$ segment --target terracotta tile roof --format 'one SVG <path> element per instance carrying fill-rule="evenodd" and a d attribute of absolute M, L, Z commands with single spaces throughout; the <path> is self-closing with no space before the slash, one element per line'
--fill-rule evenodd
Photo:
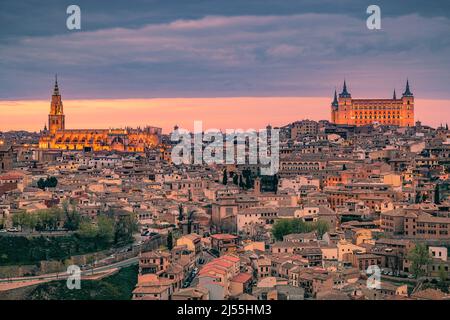
<path fill-rule="evenodd" d="M 238 238 L 237 236 L 229 234 L 215 234 L 210 236 L 212 237 L 210 238 L 213 238 L 217 240 L 232 240 Z"/>
<path fill-rule="evenodd" d="M 220 258 L 227 260 L 228 260 L 232 262 L 236 262 L 235 263 L 240 261 L 240 259 L 238 257 L 230 255 L 225 255 Z"/>
<path fill-rule="evenodd" d="M 444 299 L 448 297 L 446 294 L 441 291 L 436 289 L 429 288 L 416 292 L 410 296 L 414 298 L 422 300 L 439 300 Z"/>
<path fill-rule="evenodd" d="M 247 273 L 240 273 L 237 275 L 231 280 L 232 282 L 245 283 L 251 280 L 252 276 L 251 274 Z"/>

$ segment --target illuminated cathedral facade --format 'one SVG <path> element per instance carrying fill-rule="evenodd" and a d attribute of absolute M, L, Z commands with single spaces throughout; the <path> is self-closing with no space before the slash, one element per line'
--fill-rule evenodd
<path fill-rule="evenodd" d="M 48 129 L 46 125 L 39 141 L 39 148 L 44 149 L 75 150 L 94 151 L 144 152 L 148 148 L 156 147 L 159 143 L 162 129 L 160 128 L 147 126 L 143 128 L 105 129 L 65 129 L 65 118 L 62 101 L 57 80 L 56 78 L 51 103 L 50 112 L 48 116 Z"/>
<path fill-rule="evenodd" d="M 343 90 L 338 96 L 335 90 L 333 103 L 331 105 L 331 122 L 336 124 L 360 126 L 377 123 L 387 125 L 394 125 L 404 127 L 414 125 L 414 96 L 410 90 L 409 81 L 407 81 L 405 90 L 401 98 L 397 99 L 395 89 L 392 99 L 353 99 L 347 88 L 346 82 L 344 80 Z"/>

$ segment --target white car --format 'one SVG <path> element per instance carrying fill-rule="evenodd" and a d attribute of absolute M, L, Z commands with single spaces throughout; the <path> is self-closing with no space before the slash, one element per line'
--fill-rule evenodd
<path fill-rule="evenodd" d="M 0 233 L 5 233 L 8 231 L 5 229 L 0 229 Z"/>

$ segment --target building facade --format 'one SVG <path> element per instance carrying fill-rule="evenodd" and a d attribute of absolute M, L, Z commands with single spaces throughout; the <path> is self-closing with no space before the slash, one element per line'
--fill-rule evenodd
<path fill-rule="evenodd" d="M 291 127 L 291 139 L 296 139 L 299 137 L 307 135 L 316 135 L 319 131 L 319 123 L 315 121 L 309 120 L 301 120 L 303 121 L 298 121 L 293 123 Z"/>
<path fill-rule="evenodd" d="M 52 96 L 50 112 L 48 116 L 48 129 L 45 127 L 39 142 L 39 148 L 44 149 L 75 150 L 98 151 L 140 152 L 144 152 L 148 148 L 154 147 L 159 144 L 161 133 L 161 128 L 147 126 L 142 128 L 108 129 L 65 129 L 65 118 L 62 101 L 57 81 L 56 79 Z"/>
<path fill-rule="evenodd" d="M 0 139 L 0 173 L 5 172 L 12 169 L 13 167 L 13 153 L 12 146 L 6 142 Z"/>
<path fill-rule="evenodd" d="M 362 126 L 377 123 L 387 125 L 394 125 L 403 127 L 410 126 L 414 126 L 414 97 L 409 86 L 409 81 L 407 81 L 405 90 L 401 98 L 397 99 L 394 89 L 393 99 L 353 99 L 347 88 L 345 80 L 343 90 L 338 96 L 335 90 L 334 100 L 331 105 L 331 122 L 337 124 Z"/>

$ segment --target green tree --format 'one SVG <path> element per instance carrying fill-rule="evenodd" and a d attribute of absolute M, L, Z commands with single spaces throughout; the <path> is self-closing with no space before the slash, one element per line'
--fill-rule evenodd
<path fill-rule="evenodd" d="M 239 187 L 243 189 L 245 186 L 245 184 L 244 184 L 242 175 L 243 174 L 239 175 Z"/>
<path fill-rule="evenodd" d="M 431 258 L 428 249 L 426 245 L 422 243 L 416 243 L 415 247 L 410 251 L 408 255 L 408 259 L 411 263 L 411 271 L 415 278 L 419 278 L 427 274 L 427 268 L 430 262 L 431 262 Z"/>
<path fill-rule="evenodd" d="M 26 226 L 27 218 L 27 213 L 22 211 L 17 213 L 12 216 L 12 222 L 13 226 L 21 230 Z"/>
<path fill-rule="evenodd" d="M 416 192 L 415 199 L 415 203 L 417 204 L 422 202 L 422 197 L 420 193 L 418 192 Z"/>
<path fill-rule="evenodd" d="M 228 177 L 227 170 L 226 167 L 223 171 L 223 175 L 222 182 L 223 185 L 227 185 L 228 181 Z"/>
<path fill-rule="evenodd" d="M 275 174 L 273 178 L 273 191 L 276 192 L 278 191 L 278 187 L 279 179 L 277 174 Z"/>
<path fill-rule="evenodd" d="M 44 180 L 43 178 L 40 178 L 37 183 L 38 188 L 42 189 L 43 190 L 46 188 L 53 188 L 57 186 L 58 182 L 57 178 L 52 176 L 53 177 L 49 177 Z"/>
<path fill-rule="evenodd" d="M 127 214 L 119 217 L 115 225 L 114 242 L 116 244 L 124 243 L 128 243 L 133 241 L 133 234 L 138 231 L 138 224 L 136 219 L 133 214 Z"/>
<path fill-rule="evenodd" d="M 448 277 L 447 272 L 446 270 L 445 272 L 445 268 L 444 264 L 440 264 L 439 267 L 438 273 L 439 279 L 442 284 L 446 284 L 445 283 Z"/>
<path fill-rule="evenodd" d="M 111 243 L 114 238 L 114 221 L 113 219 L 103 215 L 102 215 L 97 218 L 97 228 L 98 232 L 97 237 L 100 241 L 101 242 L 106 244 Z"/>
<path fill-rule="evenodd" d="M 321 239 L 325 233 L 329 231 L 329 227 L 330 227 L 327 221 L 320 220 L 316 222 L 315 229 L 319 238 Z"/>
<path fill-rule="evenodd" d="M 24 227 L 27 229 L 32 231 L 35 230 L 37 223 L 37 219 L 36 215 L 32 213 L 27 213 L 24 220 Z"/>
<path fill-rule="evenodd" d="M 242 171 L 243 181 L 244 179 L 245 183 L 243 186 L 245 189 L 249 189 L 253 187 L 253 181 L 251 171 L 252 170 L 246 169 Z"/>
<path fill-rule="evenodd" d="M 184 217 L 183 209 L 183 205 L 181 204 L 179 204 L 178 207 L 178 221 L 181 221 L 179 222 L 183 221 Z"/>
<path fill-rule="evenodd" d="M 439 183 L 436 183 L 434 193 L 434 203 L 438 205 L 440 204 L 440 196 Z"/>
<path fill-rule="evenodd" d="M 238 185 L 239 183 L 239 176 L 235 173 L 234 172 L 233 179 L 233 184 Z"/>
<path fill-rule="evenodd" d="M 64 227 L 68 230 L 73 231 L 78 229 L 81 221 L 81 217 L 80 213 L 76 210 L 75 206 L 73 204 L 70 208 L 70 205 L 68 201 L 64 201 L 62 205 L 63 209 L 64 217 Z"/>
<path fill-rule="evenodd" d="M 168 250 L 172 250 L 173 246 L 173 237 L 172 232 L 168 232 L 167 239 L 167 246 Z"/>
<path fill-rule="evenodd" d="M 275 239 L 279 241 L 283 240 L 283 236 L 294 233 L 306 233 L 316 231 L 320 239 L 324 233 L 328 231 L 329 227 L 328 223 L 324 221 L 312 222 L 304 222 L 303 220 L 295 218 L 291 219 L 280 219 L 275 222 L 272 228 L 272 233 Z"/>
<path fill-rule="evenodd" d="M 78 232 L 79 236 L 83 238 L 91 239 L 95 238 L 98 234 L 98 226 L 90 221 L 86 220 L 85 220 L 80 223 L 80 224 Z"/>
<path fill-rule="evenodd" d="M 275 222 L 272 228 L 272 233 L 275 239 L 279 241 L 283 240 L 283 236 L 292 233 L 292 224 L 289 219 L 280 219 Z"/>
<path fill-rule="evenodd" d="M 42 178 L 40 178 L 37 183 L 38 188 L 42 189 L 43 191 L 46 187 L 46 183 L 44 179 Z"/>
<path fill-rule="evenodd" d="M 52 188 L 56 187 L 58 183 L 58 182 L 57 178 L 52 176 L 52 177 L 47 178 L 46 181 L 46 186 Z"/>
<path fill-rule="evenodd" d="M 192 231 L 192 225 L 194 216 L 196 212 L 195 210 L 190 210 L 187 216 L 187 232 L 189 235 Z"/>

